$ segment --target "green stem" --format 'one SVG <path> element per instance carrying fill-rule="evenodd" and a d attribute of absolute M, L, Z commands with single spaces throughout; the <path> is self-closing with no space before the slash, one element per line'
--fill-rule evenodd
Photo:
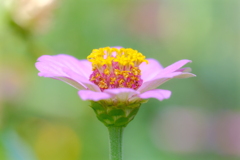
<path fill-rule="evenodd" d="M 110 160 L 122 160 L 122 136 L 124 127 L 117 127 L 112 126 L 108 127 L 110 143 Z"/>

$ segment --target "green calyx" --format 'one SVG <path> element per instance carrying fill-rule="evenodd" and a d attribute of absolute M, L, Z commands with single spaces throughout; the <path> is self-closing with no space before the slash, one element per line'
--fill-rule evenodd
<path fill-rule="evenodd" d="M 129 105 L 124 104 L 110 105 L 106 103 L 96 102 L 92 101 L 91 104 L 91 106 L 95 112 L 98 119 L 108 127 L 112 127 L 110 126 L 117 127 L 123 127 L 127 126 L 128 123 L 133 120 L 138 111 L 141 104 L 142 103 L 137 103 L 127 104 Z"/>

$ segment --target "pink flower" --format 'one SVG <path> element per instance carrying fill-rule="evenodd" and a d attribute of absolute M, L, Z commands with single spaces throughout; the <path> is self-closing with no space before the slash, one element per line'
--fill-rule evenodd
<path fill-rule="evenodd" d="M 118 47 L 113 48 L 107 47 L 106 48 L 94 49 L 92 53 L 88 56 L 88 60 L 79 60 L 69 55 L 61 54 L 53 56 L 47 55 L 41 56 L 36 63 L 36 68 L 40 71 L 37 75 L 47 77 L 63 81 L 71 85 L 80 91 L 77 92 L 82 100 L 100 101 L 101 100 L 109 104 L 115 104 L 121 102 L 128 104 L 130 104 L 143 101 L 144 99 L 155 98 L 161 101 L 170 98 L 171 94 L 170 90 L 156 89 L 165 82 L 173 78 L 186 78 L 196 76 L 190 72 L 191 68 L 180 68 L 191 61 L 186 59 L 178 61 L 171 65 L 165 68 L 164 69 L 156 59 L 146 59 L 142 54 L 135 50 Z"/>
<path fill-rule="evenodd" d="M 142 54 L 135 50 L 129 48 L 113 47 L 115 48 L 105 47 L 107 48 L 94 49 L 91 54 L 87 58 L 87 60 L 79 60 L 71 56 L 62 54 L 54 56 L 44 55 L 39 58 L 36 66 L 39 71 L 39 76 L 48 77 L 66 82 L 79 90 L 78 93 L 82 100 L 91 100 L 91 106 L 96 114 L 97 118 L 107 126 L 124 127 L 132 120 L 133 120 L 139 109 L 141 104 L 150 98 L 155 98 L 161 101 L 170 98 L 171 94 L 170 90 L 156 89 L 160 85 L 172 78 L 186 78 L 196 76 L 190 72 L 191 68 L 180 68 L 191 61 L 189 60 L 181 60 L 165 68 L 163 68 L 155 59 L 146 59 Z"/>

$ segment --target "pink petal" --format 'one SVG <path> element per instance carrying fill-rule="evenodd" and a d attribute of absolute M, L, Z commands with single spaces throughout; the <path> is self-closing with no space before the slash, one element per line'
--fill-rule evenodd
<path fill-rule="evenodd" d="M 65 71 L 64 73 L 63 69 L 68 69 L 73 71 L 87 78 L 89 77 L 92 71 L 91 70 L 91 63 L 86 60 L 79 60 L 73 57 L 68 55 L 60 54 L 61 55 L 56 55 L 52 56 L 48 55 L 44 55 L 38 58 L 39 63 L 38 61 L 36 64 L 37 69 L 40 71 L 40 75 L 49 75 L 51 74 L 61 76 L 65 76 Z"/>
<path fill-rule="evenodd" d="M 120 49 L 124 47 L 121 46 L 113 46 L 109 48 L 115 48 Z"/>
<path fill-rule="evenodd" d="M 170 98 L 171 94 L 171 91 L 167 90 L 159 89 L 153 89 L 155 90 L 151 90 L 143 93 L 139 95 L 140 98 L 145 99 L 151 98 L 155 98 L 161 101 L 165 99 L 166 99 Z"/>
<path fill-rule="evenodd" d="M 120 101 L 125 102 L 127 101 L 132 97 L 139 94 L 140 93 L 132 89 L 128 88 L 115 88 L 113 89 L 108 89 L 104 90 L 104 92 L 109 94 L 113 96 L 115 96 L 113 97 Z"/>
<path fill-rule="evenodd" d="M 179 75 L 174 77 L 175 78 L 184 78 L 195 77 L 196 75 L 191 73 L 183 72 L 183 73 Z"/>
<path fill-rule="evenodd" d="M 147 59 L 149 63 L 147 65 L 145 62 L 140 65 L 139 67 L 141 71 L 141 78 L 144 80 L 142 81 L 147 81 L 151 79 L 160 73 L 163 69 L 163 68 L 159 62 L 157 60 L 153 59 Z"/>
<path fill-rule="evenodd" d="M 79 68 L 81 68 L 81 71 L 84 76 L 88 78 L 89 78 L 92 73 L 92 66 L 91 62 L 90 62 L 87 60 L 79 60 L 79 61 L 81 65 Z"/>
<path fill-rule="evenodd" d="M 145 82 L 136 90 L 139 91 L 141 93 L 145 92 L 149 90 L 155 89 L 156 88 L 165 82 L 171 79 L 172 78 L 173 78 L 182 74 L 182 72 L 172 72 L 174 73 L 167 74 L 162 77 L 154 78 L 151 80 Z"/>
<path fill-rule="evenodd" d="M 151 77 L 151 79 L 146 80 L 148 81 L 143 81 L 143 83 L 138 90 L 141 93 L 145 92 L 149 90 L 155 89 L 156 88 L 165 82 L 172 78 L 186 78 L 196 76 L 193 74 L 187 72 L 191 69 L 189 68 L 184 68 L 180 69 L 181 67 L 187 63 L 192 62 L 189 60 L 181 60 L 163 69 L 156 75 Z M 154 69 L 155 68 L 151 69 L 154 70 Z"/>
<path fill-rule="evenodd" d="M 75 80 L 70 77 L 64 72 L 59 68 L 55 67 L 50 67 L 50 65 L 45 65 L 45 62 L 38 62 L 34 65 L 36 65 L 36 67 L 40 72 L 37 74 L 40 76 L 47 77 L 55 79 L 60 80 L 78 89 L 86 89 L 86 86 L 85 86 L 81 83 Z"/>
<path fill-rule="evenodd" d="M 99 87 L 90 81 L 85 77 L 78 74 L 71 70 L 66 70 L 66 72 L 65 70 L 66 74 L 74 80 L 81 84 L 82 84 L 88 88 L 89 89 L 93 91 L 99 92 L 101 91 Z"/>
<path fill-rule="evenodd" d="M 175 71 L 178 72 L 191 72 L 193 70 L 189 67 L 185 67 L 187 68 L 181 68 Z"/>
<path fill-rule="evenodd" d="M 53 67 L 51 63 L 47 62 L 36 62 L 35 67 L 36 65 L 36 67 L 40 72 L 38 74 L 39 76 L 48 77 L 61 76 L 59 75 L 63 76 L 66 76 L 66 74 L 62 71 L 60 67 Z"/>
<path fill-rule="evenodd" d="M 79 90 L 83 90 L 87 88 L 88 87 L 86 87 L 82 84 L 80 84 L 80 83 L 66 77 L 55 77 L 55 79 L 60 80 L 74 87 Z"/>
<path fill-rule="evenodd" d="M 39 58 L 35 65 L 38 70 L 41 71 L 37 74 L 40 76 L 48 77 L 63 81 L 69 84 L 78 89 L 85 89 L 87 88 L 85 87 L 89 85 L 84 85 L 79 79 L 80 78 L 76 79 L 70 75 L 69 74 L 70 71 L 76 73 L 79 77 L 83 77 L 84 81 L 88 81 L 87 79 L 90 75 L 92 71 L 91 70 L 91 63 L 85 60 L 77 60 L 77 59 L 73 57 L 68 55 L 67 55 L 62 54 L 53 56 L 45 55 L 44 55 Z"/>
<path fill-rule="evenodd" d="M 160 77 L 166 74 L 173 72 L 175 72 L 183 66 L 188 63 L 192 61 L 189 60 L 182 60 L 178 61 L 165 68 L 161 71 L 159 75 L 156 76 Z"/>
<path fill-rule="evenodd" d="M 84 100 L 90 100 L 97 101 L 111 98 L 111 95 L 108 94 L 103 92 L 96 92 L 88 90 L 80 90 L 78 93 L 81 99 Z"/>

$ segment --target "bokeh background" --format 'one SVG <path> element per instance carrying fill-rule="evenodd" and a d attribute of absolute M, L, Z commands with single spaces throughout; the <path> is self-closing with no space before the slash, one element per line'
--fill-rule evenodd
<path fill-rule="evenodd" d="M 0 0 L 0 160 L 108 160 L 108 133 L 106 127 L 97 120 L 88 102 L 83 101 L 78 97 L 76 89 L 62 82 L 37 76 L 38 72 L 34 65 L 38 57 L 45 54 L 52 55 L 63 53 L 75 56 L 79 59 L 84 59 L 88 56 L 92 49 L 109 46 L 122 46 L 135 49 L 143 53 L 146 57 L 158 59 L 163 66 L 167 66 L 181 59 L 191 59 L 193 63 L 186 65 L 192 68 L 197 77 L 186 79 L 173 79 L 160 87 L 172 91 L 172 98 L 160 102 L 151 98 L 148 103 L 143 104 L 138 114 L 125 130 L 123 144 L 123 157 L 127 160 L 240 160 L 240 87 L 239 83 L 240 63 L 240 0 L 234 0 L 78 0 Z"/>

